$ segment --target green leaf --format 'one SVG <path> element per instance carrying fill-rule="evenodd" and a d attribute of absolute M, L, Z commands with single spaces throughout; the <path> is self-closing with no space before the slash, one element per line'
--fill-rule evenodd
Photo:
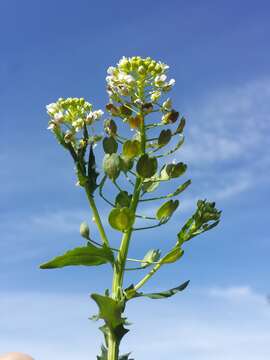
<path fill-rule="evenodd" d="M 186 281 L 180 285 L 171 289 L 165 291 L 154 293 L 146 293 L 138 292 L 134 289 L 134 285 L 129 286 L 125 291 L 125 295 L 128 301 L 129 300 L 138 297 L 147 297 L 153 299 L 162 299 L 170 297 L 186 289 L 190 281 Z"/>
<path fill-rule="evenodd" d="M 158 139 L 158 143 L 159 147 L 165 146 L 166 145 L 170 142 L 172 135 L 172 133 L 170 129 L 166 129 L 168 130 L 162 130 L 160 134 Z"/>
<path fill-rule="evenodd" d="M 177 200 L 170 200 L 161 205 L 161 206 L 157 211 L 156 215 L 157 219 L 163 222 L 163 221 L 167 221 L 172 215 L 178 207 L 179 205 L 179 201 Z"/>
<path fill-rule="evenodd" d="M 174 263 L 175 262 L 183 256 L 184 252 L 180 247 L 176 245 L 173 249 L 160 260 L 162 264 Z"/>
<path fill-rule="evenodd" d="M 91 144 L 90 148 L 88 162 L 88 185 L 91 193 L 92 195 L 98 186 L 97 183 L 97 178 L 99 174 L 97 173 L 96 169 L 96 165 L 95 158 L 93 150 L 93 146 Z"/>
<path fill-rule="evenodd" d="M 114 137 L 110 136 L 112 137 L 105 137 L 103 140 L 103 148 L 105 153 L 110 154 L 116 153 L 118 148 L 118 144 L 114 138 Z"/>
<path fill-rule="evenodd" d="M 128 207 L 130 206 L 131 198 L 132 200 L 132 195 L 129 195 L 127 191 L 123 191 L 119 192 L 115 199 L 115 203 L 116 207 Z"/>
<path fill-rule="evenodd" d="M 116 208 L 114 209 L 110 212 L 108 220 L 111 226 L 115 229 L 119 231 L 123 232 L 127 230 L 133 225 L 134 219 L 135 217 L 133 212 L 127 207 L 122 207 L 124 208 Z"/>
<path fill-rule="evenodd" d="M 80 265 L 89 266 L 95 266 L 107 263 L 114 263 L 114 258 L 112 252 L 108 247 L 103 246 L 102 248 L 98 248 L 88 242 L 88 246 L 82 247 L 78 247 L 72 250 L 68 251 L 63 255 L 59 256 L 48 262 L 41 265 L 40 268 L 43 269 L 47 269 L 60 268 L 68 266 L 76 266 Z"/>
<path fill-rule="evenodd" d="M 120 173 L 120 158 L 118 155 L 113 153 L 114 154 L 107 154 L 104 156 L 103 163 L 103 167 L 104 171 L 109 178 L 113 180 L 116 180 Z"/>
<path fill-rule="evenodd" d="M 106 325 L 114 334 L 119 342 L 122 338 L 129 330 L 124 328 L 125 318 L 122 318 L 122 314 L 124 310 L 124 304 L 113 299 L 109 297 L 98 294 L 91 294 L 91 298 L 95 301 L 99 308 L 99 317 L 104 320 Z"/>
<path fill-rule="evenodd" d="M 158 160 L 154 157 L 149 157 L 146 153 L 139 158 L 136 168 L 138 174 L 143 178 L 150 178 L 156 173 L 158 164 L 157 161 Z"/>
<path fill-rule="evenodd" d="M 139 141 L 137 140 L 127 140 L 123 145 L 123 154 L 126 158 L 131 159 L 132 159 L 140 154 L 141 150 L 141 145 Z"/>
<path fill-rule="evenodd" d="M 142 296 L 147 297 L 153 299 L 161 299 L 170 297 L 186 289 L 189 283 L 189 281 L 187 281 L 182 284 L 174 288 L 170 289 L 169 290 L 156 293 L 151 293 L 139 295 Z"/>
<path fill-rule="evenodd" d="M 108 360 L 107 354 L 108 356 L 108 351 L 106 347 L 103 345 L 101 347 L 101 355 L 99 356 L 97 356 L 97 360 Z"/>
<path fill-rule="evenodd" d="M 142 261 L 141 266 L 145 268 L 149 266 L 154 262 L 158 261 L 161 255 L 160 250 L 156 249 L 152 249 L 147 252 Z"/>

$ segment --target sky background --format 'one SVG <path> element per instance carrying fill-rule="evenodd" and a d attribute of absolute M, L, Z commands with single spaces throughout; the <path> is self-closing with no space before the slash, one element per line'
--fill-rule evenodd
<path fill-rule="evenodd" d="M 10 351 L 22 351 L 30 354 L 37 360 L 95 359 L 103 338 L 97 332 L 97 325 L 87 318 L 98 310 L 89 297 L 90 292 L 102 292 L 105 286 L 110 287 L 110 266 L 95 268 L 68 268 L 52 271 L 38 270 L 39 264 L 66 250 L 83 244 L 78 229 L 81 222 L 91 218 L 83 191 L 76 187 L 72 161 L 48 131 L 45 105 L 61 97 L 85 97 L 97 109 L 106 105 L 105 77 L 108 66 L 115 65 L 122 56 L 148 56 L 171 65 L 170 76 L 177 80 L 171 95 L 176 109 L 187 118 L 185 145 L 174 158 L 190 165 L 185 179 L 192 178 L 193 184 L 181 197 L 181 206 L 167 227 L 137 235 L 131 247 L 131 255 L 142 257 L 147 249 L 154 247 L 165 249 L 172 245 L 183 221 L 191 215 L 199 198 L 213 200 L 223 212 L 221 224 L 210 233 L 196 238 L 185 247 L 185 255 L 179 263 L 165 267 L 147 286 L 147 290 L 165 290 L 191 279 L 189 288 L 184 292 L 164 301 L 138 299 L 127 306 L 128 319 L 134 324 L 123 342 L 123 352 L 131 350 L 135 360 L 179 358 L 187 360 L 265 360 L 270 358 L 270 307 L 267 301 L 269 290 L 269 258 L 270 246 L 268 224 L 269 220 L 270 140 L 270 54 L 268 42 L 270 35 L 269 13 L 270 6 L 268 1 L 132 1 L 82 1 L 1 0 L 0 5 L 0 252 L 0 354 Z M 108 209 L 102 202 L 98 202 L 104 217 Z M 113 242 L 117 244 L 119 234 L 113 231 Z M 90 231 L 97 238 L 93 223 Z M 127 286 L 132 279 L 126 279 Z"/>

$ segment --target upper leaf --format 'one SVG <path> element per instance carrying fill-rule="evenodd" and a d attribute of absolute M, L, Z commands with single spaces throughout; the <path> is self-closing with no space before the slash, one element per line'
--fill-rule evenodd
<path fill-rule="evenodd" d="M 91 266 L 95 266 L 107 263 L 114 263 L 114 258 L 112 252 L 108 247 L 104 246 L 102 248 L 98 248 L 88 242 L 88 246 L 82 247 L 78 247 L 72 250 L 68 251 L 63 255 L 56 257 L 52 260 L 48 262 L 41 265 L 40 268 L 43 269 L 47 269 L 60 268 L 68 266 L 78 265 Z"/>

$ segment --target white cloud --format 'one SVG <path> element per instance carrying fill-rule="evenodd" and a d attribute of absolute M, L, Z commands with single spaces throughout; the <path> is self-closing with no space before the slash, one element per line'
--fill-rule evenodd
<path fill-rule="evenodd" d="M 262 294 L 258 294 L 248 286 L 238 286 L 229 288 L 193 289 L 166 300 L 135 300 L 127 305 L 127 313 L 130 321 L 134 323 L 131 327 L 131 332 L 127 335 L 123 344 L 122 352 L 133 350 L 132 354 L 135 359 L 145 360 L 149 358 L 163 360 L 170 358 L 184 358 L 188 360 L 237 360 L 241 359 L 250 360 L 268 360 L 270 355 L 269 343 L 270 339 L 270 309 Z M 22 351 L 30 354 L 39 360 L 54 360 L 63 359 L 70 360 L 76 358 L 85 359 L 95 359 L 102 340 L 101 334 L 97 330 L 99 323 L 91 323 L 86 317 L 97 311 L 94 303 L 90 301 L 87 295 L 81 295 L 26 292 L 22 293 L 0 293 L 0 313 L 1 317 L 0 330 L 0 348 L 2 352 L 13 351 Z"/>
<path fill-rule="evenodd" d="M 269 137 L 270 128 L 269 124 L 270 102 L 270 79 L 255 81 L 240 86 L 218 91 L 213 94 L 209 95 L 199 103 L 192 105 L 192 109 L 189 115 L 188 130 L 188 139 L 183 150 L 184 157 L 198 165 L 204 162 L 221 162 L 225 160 L 241 160 L 253 157 L 253 151 L 260 151 L 264 150 L 263 145 L 270 144 Z"/>
<path fill-rule="evenodd" d="M 270 175 L 269 168 L 270 159 L 269 152 L 265 150 L 270 147 L 270 79 L 249 82 L 241 86 L 217 90 L 214 94 L 210 94 L 198 102 L 193 103 L 189 114 L 187 114 L 188 119 L 185 144 L 179 153 L 179 159 L 190 165 L 189 173 L 193 180 L 193 185 L 190 189 L 192 193 L 192 199 L 186 199 L 184 207 L 189 208 L 194 199 L 205 197 L 210 197 L 215 200 L 221 200 L 230 199 L 243 192 L 259 184 L 269 180 Z"/>

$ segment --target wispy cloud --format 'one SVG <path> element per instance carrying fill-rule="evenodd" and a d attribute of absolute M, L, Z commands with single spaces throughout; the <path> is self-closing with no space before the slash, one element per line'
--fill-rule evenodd
<path fill-rule="evenodd" d="M 229 199 L 261 183 L 269 180 L 270 174 L 268 170 L 270 162 L 269 152 L 265 150 L 270 147 L 270 128 L 269 124 L 270 110 L 270 78 L 250 82 L 241 86 L 217 90 L 214 94 L 210 94 L 200 101 L 193 104 L 189 115 L 186 134 L 187 140 L 181 151 L 181 161 L 186 161 L 190 166 L 189 172 L 194 180 L 193 191 L 193 198 L 204 196 L 199 194 L 206 194 L 218 200 Z M 187 209 L 190 202 L 187 198 L 186 205 Z"/>

